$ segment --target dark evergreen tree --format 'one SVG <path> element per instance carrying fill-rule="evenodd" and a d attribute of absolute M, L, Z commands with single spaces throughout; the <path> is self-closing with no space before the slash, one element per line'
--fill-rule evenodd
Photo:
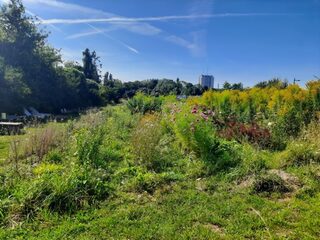
<path fill-rule="evenodd" d="M 106 72 L 103 79 L 103 84 L 106 86 L 109 79 L 109 72 Z"/>

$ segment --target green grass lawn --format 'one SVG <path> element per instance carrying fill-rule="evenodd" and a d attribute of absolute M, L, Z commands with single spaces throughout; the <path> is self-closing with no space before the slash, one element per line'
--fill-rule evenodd
<path fill-rule="evenodd" d="M 93 209 L 86 211 L 81 211 L 74 215 L 61 217 L 49 215 L 43 212 L 39 218 L 27 224 L 22 228 L 3 232 L 2 239 L 11 239 L 15 238 L 28 239 L 315 239 L 319 239 L 320 213 L 319 193 L 314 196 L 301 199 L 266 198 L 252 194 L 245 190 L 237 190 L 236 186 L 230 185 L 214 191 L 204 191 L 195 189 L 197 180 L 178 183 L 160 189 L 152 195 L 146 193 L 121 195 L 107 201 L 101 205 L 99 209 Z"/>

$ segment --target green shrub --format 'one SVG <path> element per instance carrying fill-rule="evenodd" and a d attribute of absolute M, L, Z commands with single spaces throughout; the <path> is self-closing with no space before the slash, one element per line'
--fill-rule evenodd
<path fill-rule="evenodd" d="M 121 161 L 123 157 L 121 153 L 117 149 L 113 149 L 113 148 L 106 146 L 104 146 L 100 148 L 100 154 L 99 158 L 101 158 L 101 161 L 105 162 L 103 163 L 112 162 L 117 162 Z"/>
<path fill-rule="evenodd" d="M 137 93 L 133 98 L 128 100 L 127 105 L 132 114 L 135 113 L 139 113 L 144 114 L 148 112 L 150 113 L 159 111 L 161 110 L 162 100 L 161 98 L 157 97 L 153 97 L 145 95 L 142 93 Z"/>
<path fill-rule="evenodd" d="M 304 122 L 303 123 L 303 119 L 300 107 L 296 106 L 294 106 L 290 108 L 290 109 L 282 118 L 284 128 L 283 129 L 283 133 L 289 136 L 297 137 L 299 134 Z"/>
<path fill-rule="evenodd" d="M 197 150 L 200 154 L 201 158 L 207 163 L 210 171 L 220 171 L 225 170 L 236 165 L 239 159 L 236 152 L 237 144 L 234 142 L 226 141 L 219 138 L 206 126 L 199 125 L 195 128 L 194 135 L 194 139 L 196 144 Z"/>
<path fill-rule="evenodd" d="M 198 120 L 197 122 L 197 119 L 195 115 L 189 113 L 189 108 L 185 109 L 179 110 L 176 110 L 176 113 L 172 113 L 173 116 L 171 116 L 172 120 L 171 124 L 173 125 L 173 129 L 177 139 L 185 150 L 192 150 L 196 147 L 195 146 L 193 139 L 193 133 L 195 125 L 200 121 Z"/>
<path fill-rule="evenodd" d="M 112 181 L 114 181 L 121 184 L 122 185 L 124 185 L 139 174 L 144 172 L 144 170 L 142 167 L 138 166 L 131 166 L 127 167 L 123 167 L 116 170 L 113 175 Z"/>
<path fill-rule="evenodd" d="M 248 176 L 259 174 L 263 170 L 267 169 L 267 160 L 272 156 L 265 151 L 256 150 L 254 147 L 248 144 L 244 144 L 240 150 L 238 151 L 241 162 L 233 171 L 228 174 L 228 177 L 232 180 L 237 180 L 241 179 L 242 180 Z"/>
<path fill-rule="evenodd" d="M 224 140 L 220 138 L 216 135 L 215 130 L 212 123 L 203 119 L 198 116 L 188 113 L 185 110 L 178 114 L 175 123 L 175 132 L 179 141 L 182 143 L 183 148 L 190 150 L 196 153 L 206 164 L 210 173 L 227 170 L 231 167 L 235 166 L 239 161 L 239 156 L 237 153 L 238 149 L 238 145 L 234 142 Z"/>
<path fill-rule="evenodd" d="M 63 157 L 62 158 L 62 153 L 56 149 L 51 151 L 46 155 L 46 161 L 51 163 L 55 163 L 57 164 L 62 163 Z"/>
<path fill-rule="evenodd" d="M 286 130 L 284 121 L 280 118 L 281 119 L 278 119 L 276 123 L 272 125 L 271 130 L 271 137 L 270 150 L 279 151 L 281 151 L 285 149 L 287 145 L 288 137 L 287 133 L 285 132 Z"/>

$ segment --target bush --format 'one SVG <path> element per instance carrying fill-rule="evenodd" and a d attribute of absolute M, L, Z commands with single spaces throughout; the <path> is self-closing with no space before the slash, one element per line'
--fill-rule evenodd
<path fill-rule="evenodd" d="M 223 171 L 235 166 L 239 162 L 239 158 L 237 154 L 237 149 L 238 145 L 234 142 L 226 141 L 219 138 L 213 133 L 208 132 L 208 130 L 200 126 L 196 126 L 194 133 L 194 139 L 196 143 L 197 149 L 201 157 L 207 164 L 210 172 Z"/>
<path fill-rule="evenodd" d="M 212 173 L 218 171 L 222 171 L 234 166 L 239 162 L 239 158 L 237 152 L 237 147 L 238 145 L 234 142 L 226 141 L 218 137 L 214 128 L 213 124 L 206 118 L 204 118 L 196 114 L 198 109 L 193 108 L 188 114 L 186 110 L 181 112 L 176 115 L 175 125 L 174 129 L 178 139 L 182 144 L 183 147 L 196 153 L 207 165 L 209 172 Z"/>
<path fill-rule="evenodd" d="M 5 224 L 6 218 L 7 218 L 11 203 L 10 199 L 7 198 L 0 201 L 0 224 L 1 226 L 4 222 Z"/>
<path fill-rule="evenodd" d="M 107 146 L 102 146 L 104 147 L 100 149 L 100 153 L 99 158 L 104 162 L 103 166 L 104 165 L 109 162 L 119 162 L 121 161 L 123 157 L 121 153 L 117 150 Z"/>
<path fill-rule="evenodd" d="M 271 126 L 271 138 L 270 149 L 276 151 L 281 151 L 285 149 L 287 145 L 288 137 L 289 136 L 285 133 L 285 129 L 283 121 L 278 119 L 278 121 Z"/>
<path fill-rule="evenodd" d="M 157 97 L 153 97 L 145 95 L 143 93 L 139 93 L 131 99 L 128 100 L 127 105 L 127 106 L 133 115 L 135 113 L 140 113 L 142 114 L 156 112 L 161 110 L 162 101 L 161 98 Z"/>
<path fill-rule="evenodd" d="M 303 125 L 303 119 L 301 113 L 301 109 L 300 109 L 297 107 L 291 107 L 288 112 L 285 113 L 282 117 L 282 124 L 284 128 L 283 129 L 283 133 L 289 136 L 297 137 L 298 136 Z"/>
<path fill-rule="evenodd" d="M 242 148 L 240 150 L 239 148 L 239 153 L 241 161 L 241 164 L 236 168 L 229 174 L 228 175 L 231 179 L 236 180 L 242 179 L 247 177 L 248 176 L 256 175 L 267 168 L 267 160 L 272 156 L 265 151 L 261 151 L 256 149 L 252 146 L 248 144 L 244 144 Z"/>
<path fill-rule="evenodd" d="M 62 158 L 62 153 L 56 149 L 51 151 L 46 155 L 46 161 L 51 163 L 55 163 L 57 164 L 62 163 L 63 157 Z"/>

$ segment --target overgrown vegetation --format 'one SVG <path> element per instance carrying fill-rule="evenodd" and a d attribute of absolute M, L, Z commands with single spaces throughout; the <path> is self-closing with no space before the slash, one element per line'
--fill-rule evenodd
<path fill-rule="evenodd" d="M 141 82 L 122 83 L 107 72 L 102 82 L 99 73 L 99 58 L 95 53 L 85 49 L 83 66 L 73 63 L 60 64 L 60 55 L 46 44 L 46 35 L 38 31 L 34 22 L 26 16 L 20 1 L 11 0 L 8 6 L 1 9 L 0 24 L 0 105 L 9 111 L 17 111 L 11 106 L 21 107 L 25 104 L 33 104 L 43 110 L 48 106 L 53 111 L 62 107 L 74 108 L 102 105 L 107 102 L 119 103 L 117 105 L 94 109 L 67 123 L 49 123 L 26 129 L 26 134 L 17 136 L 0 136 L 0 239 L 316 239 L 320 237 L 320 81 L 310 81 L 305 88 L 276 79 L 260 83 L 252 88 L 243 89 L 242 84 L 224 84 L 224 90 L 203 92 L 200 87 L 177 80 L 152 80 Z M 176 95 L 202 95 L 177 101 Z M 40 84 L 44 73 L 49 85 Z M 19 61 L 13 61 L 13 56 L 19 56 Z"/>
<path fill-rule="evenodd" d="M 130 238 L 135 239 L 148 238 L 170 239 L 189 238 L 203 239 L 228 238 L 319 238 L 319 220 L 319 155 L 320 149 L 319 100 L 320 82 L 312 81 L 306 90 L 293 84 L 285 88 L 266 87 L 241 90 L 228 90 L 221 92 L 208 91 L 203 96 L 179 100 L 171 96 L 156 98 L 141 93 L 126 103 L 88 112 L 79 119 L 62 124 L 50 124 L 27 131 L 26 136 L 1 136 L 1 203 L 0 208 L 1 238 L 28 238 L 51 239 L 80 237 L 85 239 L 100 238 Z M 107 227 L 114 230 L 100 232 Z"/>

